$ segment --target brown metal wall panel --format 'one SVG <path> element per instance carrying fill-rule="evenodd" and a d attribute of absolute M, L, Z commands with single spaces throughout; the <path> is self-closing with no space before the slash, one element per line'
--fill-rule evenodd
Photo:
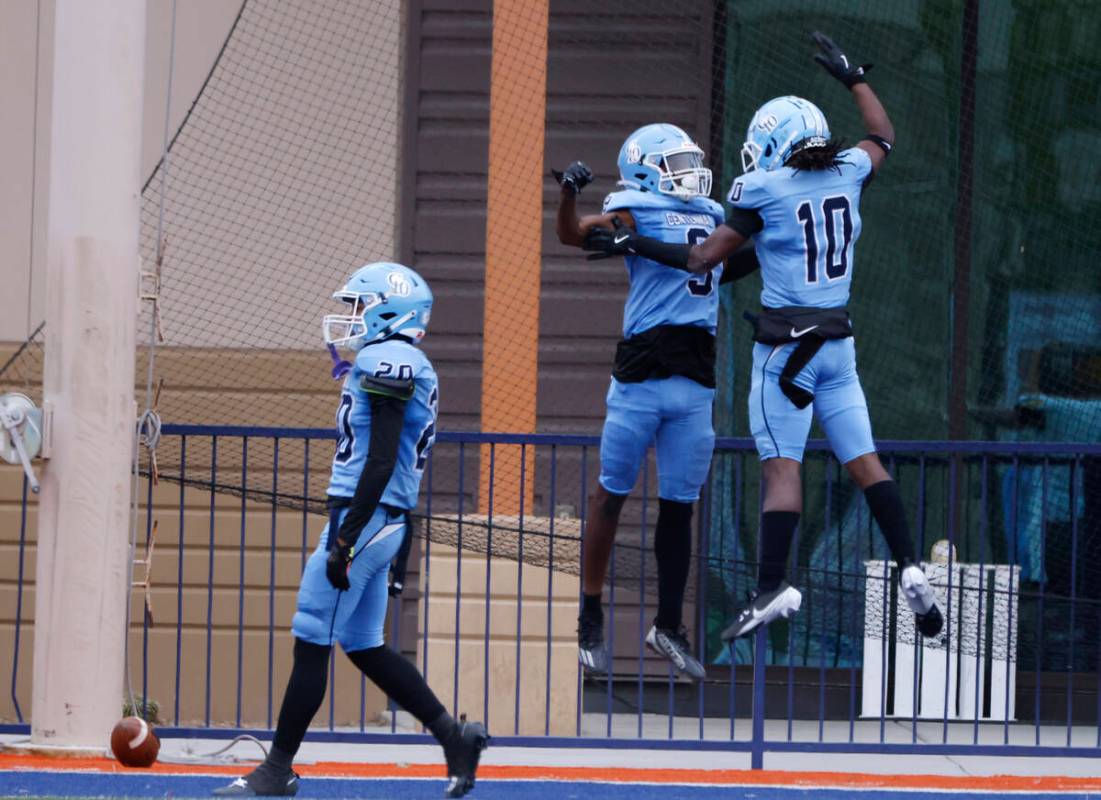
<path fill-rule="evenodd" d="M 489 76 L 492 9 L 490 0 L 417 0 L 409 4 L 411 34 L 408 75 L 415 83 L 408 93 L 412 122 L 407 128 L 406 179 L 414 185 L 406 187 L 404 230 L 410 230 L 411 245 L 406 254 L 431 283 L 436 298 L 430 335 L 424 344 L 441 377 L 441 429 L 477 429 L 480 415 L 482 303 L 485 235 L 486 167 L 488 147 Z"/>
<path fill-rule="evenodd" d="M 621 334 L 627 276 L 621 259 L 588 262 L 578 250 L 559 245 L 553 229 L 559 189 L 549 175 L 549 167 L 585 159 L 598 176 L 579 201 L 581 213 L 599 213 L 604 196 L 614 189 L 617 153 L 624 138 L 634 129 L 650 122 L 669 121 L 687 128 L 707 149 L 711 134 L 710 49 L 711 0 L 688 0 L 663 13 L 648 13 L 635 2 L 613 0 L 596 5 L 586 0 L 551 0 L 545 153 L 532 153 L 546 167 L 540 317 L 538 429 L 545 432 L 599 433 L 615 344 Z M 440 372 L 442 429 L 479 429 L 491 29 L 492 0 L 410 0 L 410 24 L 416 26 L 407 74 L 411 77 L 407 154 L 404 229 L 410 231 L 409 255 L 434 286 L 437 306 L 426 348 Z M 567 448 L 556 454 L 556 503 L 578 512 L 600 469 L 596 447 L 585 453 Z M 647 532 L 641 531 L 642 503 L 635 498 L 626 506 L 620 536 L 623 570 L 656 574 L 652 554 L 641 564 L 636 547 L 644 537 L 651 537 L 657 503 L 647 504 Z M 617 663 L 625 669 L 637 658 L 638 595 L 622 589 L 616 601 Z M 434 491 L 441 508 L 457 504 L 457 451 L 450 445 L 434 461 Z M 551 467 L 548 451 L 540 449 L 536 456 L 535 515 L 548 513 Z M 464 504 L 473 510 L 478 449 L 471 446 L 465 456 Z M 656 497 L 656 470 L 649 464 L 649 497 Z"/>

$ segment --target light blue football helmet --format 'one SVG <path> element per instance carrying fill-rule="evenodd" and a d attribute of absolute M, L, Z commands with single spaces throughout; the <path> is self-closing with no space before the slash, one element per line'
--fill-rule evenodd
<path fill-rule="evenodd" d="M 793 96 L 785 96 L 770 100 L 758 109 L 750 122 L 741 153 L 744 173 L 758 168 L 769 171 L 783 166 L 791 155 L 804 149 L 825 146 L 831 137 L 825 116 L 817 106 L 805 99 Z"/>
<path fill-rule="evenodd" d="M 709 196 L 712 183 L 712 171 L 704 166 L 704 151 L 679 127 L 666 123 L 645 125 L 630 135 L 621 147 L 617 161 L 620 174 L 619 185 L 631 189 L 667 194 L 686 200 L 699 196 Z"/>
<path fill-rule="evenodd" d="M 380 342 L 399 335 L 416 344 L 423 339 L 430 318 L 433 296 L 426 282 L 417 272 L 403 265 L 390 262 L 376 262 L 360 267 L 332 297 L 348 304 L 352 313 L 326 315 L 323 320 L 323 333 L 326 344 L 356 350 L 373 343 Z"/>

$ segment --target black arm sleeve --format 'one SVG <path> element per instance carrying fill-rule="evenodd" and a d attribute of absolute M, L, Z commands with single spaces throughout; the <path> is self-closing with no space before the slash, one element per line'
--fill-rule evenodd
<path fill-rule="evenodd" d="M 758 210 L 733 208 L 724 223 L 726 225 L 748 239 L 763 229 L 763 221 Z"/>
<path fill-rule="evenodd" d="M 359 479 L 348 511 L 341 525 L 338 538 L 346 544 L 353 545 L 375 511 L 396 464 L 407 401 L 396 397 L 370 393 L 371 427 L 367 461 Z M 329 539 L 335 545 L 335 536 Z"/>
<path fill-rule="evenodd" d="M 760 263 L 757 257 L 755 247 L 751 242 L 740 248 L 726 260 L 720 284 L 721 285 L 742 279 L 760 268 Z"/>
<path fill-rule="evenodd" d="M 648 237 L 635 235 L 630 238 L 630 250 L 634 253 L 643 257 L 678 269 L 687 270 L 687 266 L 690 247 L 687 243 L 681 244 L 669 243 Z"/>

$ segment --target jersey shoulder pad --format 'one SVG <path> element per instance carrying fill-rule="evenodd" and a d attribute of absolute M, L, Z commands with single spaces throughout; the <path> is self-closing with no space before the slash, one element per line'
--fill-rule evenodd
<path fill-rule="evenodd" d="M 659 198 L 654 194 L 630 189 L 626 189 L 610 193 L 605 199 L 603 207 L 603 213 L 608 213 L 617 210 L 627 210 L 641 208 L 657 207 L 662 204 Z"/>
<path fill-rule="evenodd" d="M 861 147 L 851 147 L 841 152 L 839 156 L 848 166 L 843 168 L 843 172 L 851 174 L 855 180 L 862 182 L 868 177 L 872 170 L 872 165 L 870 157 Z"/>
<path fill-rule="evenodd" d="M 698 197 L 693 200 L 693 205 L 699 210 L 712 216 L 715 220 L 717 224 L 721 224 L 725 218 L 724 210 L 721 204 L 707 197 Z"/>
<path fill-rule="evenodd" d="M 360 388 L 366 393 L 379 396 L 405 400 L 411 399 L 415 393 L 415 382 L 412 377 L 400 378 L 391 378 L 362 374 L 360 378 Z"/>
<path fill-rule="evenodd" d="M 761 170 L 755 170 L 737 177 L 733 182 L 727 196 L 727 201 L 735 208 L 754 210 L 761 208 L 767 203 L 770 197 L 767 187 L 768 172 Z"/>
<path fill-rule="evenodd" d="M 377 378 L 412 381 L 421 370 L 424 363 L 424 356 L 416 347 L 400 341 L 387 341 L 363 347 L 357 354 L 354 367 L 360 378 Z"/>

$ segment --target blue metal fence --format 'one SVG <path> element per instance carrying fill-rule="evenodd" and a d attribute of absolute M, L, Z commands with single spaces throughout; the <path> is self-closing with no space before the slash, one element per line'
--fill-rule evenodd
<path fill-rule="evenodd" d="M 654 516 L 656 476 L 648 464 L 624 520 L 610 570 L 606 620 L 615 667 L 610 679 L 591 679 L 551 638 L 562 611 L 551 609 L 557 581 L 577 579 L 587 495 L 595 475 L 596 436 L 440 433 L 427 465 L 419 514 L 421 562 L 427 569 L 434 547 L 455 547 L 454 627 L 448 686 L 435 687 L 449 706 L 469 684 L 481 689 L 474 717 L 503 703 L 491 681 L 491 603 L 495 571 L 516 564 L 512 730 L 493 730 L 497 744 L 706 749 L 747 752 L 759 768 L 767 751 L 1096 756 L 1101 754 L 1100 532 L 1095 507 L 1101 444 L 885 441 L 878 448 L 906 498 L 922 554 L 942 539 L 947 563 L 930 567 L 949 623 L 932 649 L 915 639 L 889 563 L 860 495 L 852 490 L 823 442 L 810 442 L 806 464 L 806 507 L 790 574 L 807 598 L 801 614 L 728 651 L 716 636 L 754 574 L 759 490 L 752 441 L 721 438 L 697 518 L 694 570 L 686 608 L 690 637 L 709 670 L 703 684 L 683 683 L 642 647 L 656 582 L 647 529 Z M 145 484 L 146 535 L 175 520 L 175 584 L 154 569 L 154 583 L 174 599 L 175 618 L 169 630 L 142 622 L 134 689 L 143 696 L 167 691 L 165 735 L 223 736 L 270 730 L 280 692 L 278 661 L 289 648 L 287 604 L 295 578 L 324 522 L 307 511 L 322 496 L 332 430 L 165 425 L 161 471 L 175 480 L 170 492 Z M 365 683 L 338 685 L 335 665 L 329 701 L 310 737 L 346 741 L 420 741 L 424 734 L 400 732 L 396 713 L 381 727 L 368 718 Z M 425 572 L 391 608 L 389 638 L 427 673 L 435 664 L 428 629 L 434 576 Z M 545 644 L 542 685 L 521 687 L 525 568 L 546 571 Z M 520 503 L 519 520 L 494 513 L 494 497 L 478 498 L 477 469 L 487 462 L 492 488 L 501 448 L 519 448 Z M 27 529 L 24 491 L 11 680 L 12 713 L 26 729 L 18 695 Z M 480 663 L 460 659 L 463 605 L 484 602 Z M 555 676 L 569 674 L 572 730 L 552 732 L 551 715 L 568 698 L 556 696 Z M 543 735 L 532 735 L 520 721 L 529 694 L 542 705 Z M 463 559 L 485 565 L 476 590 L 463 586 Z M 218 690 L 232 684 L 232 699 L 219 705 Z M 348 719 L 348 703 L 358 707 L 358 719 Z M 255 522 L 264 508 L 266 531 Z"/>

